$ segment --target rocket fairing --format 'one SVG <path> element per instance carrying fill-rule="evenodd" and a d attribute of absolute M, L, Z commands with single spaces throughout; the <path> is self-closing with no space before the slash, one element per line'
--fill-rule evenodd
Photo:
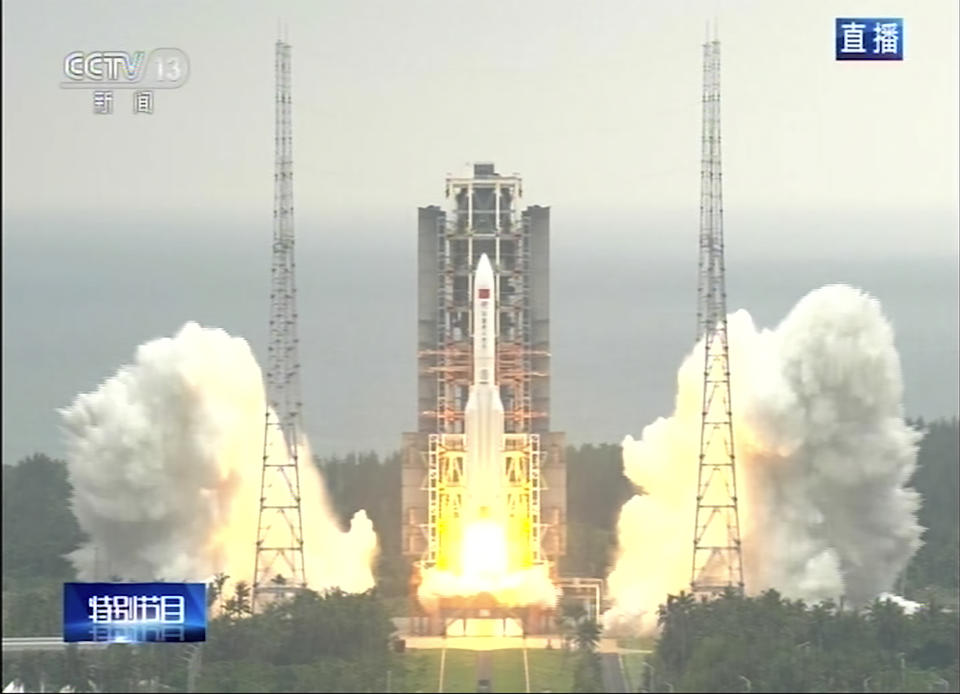
<path fill-rule="evenodd" d="M 496 376 L 496 298 L 494 273 L 487 255 L 483 254 L 479 259 L 473 283 L 473 378 L 465 411 L 465 428 L 464 493 L 463 518 L 468 523 L 485 518 L 502 519 L 505 511 L 503 451 L 504 429 L 504 412 Z"/>

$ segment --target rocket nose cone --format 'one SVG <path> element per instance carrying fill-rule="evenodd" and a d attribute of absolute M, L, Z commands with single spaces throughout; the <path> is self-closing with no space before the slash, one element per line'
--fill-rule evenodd
<path fill-rule="evenodd" d="M 476 277 L 479 279 L 493 278 L 492 266 L 486 253 L 483 253 L 478 260 L 476 272 Z"/>

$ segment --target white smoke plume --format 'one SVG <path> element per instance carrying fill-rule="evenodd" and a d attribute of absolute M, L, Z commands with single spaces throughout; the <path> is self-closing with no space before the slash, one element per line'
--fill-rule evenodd
<path fill-rule="evenodd" d="M 745 310 L 731 315 L 728 320 L 732 402 L 745 583 L 750 595 L 773 587 L 789 598 L 813 601 L 844 596 L 849 603 L 861 604 L 888 590 L 921 544 L 917 518 L 920 496 L 906 485 L 915 467 L 919 434 L 903 421 L 901 372 L 892 329 L 875 298 L 845 285 L 829 285 L 807 294 L 775 330 L 757 330 Z M 624 474 L 647 492 L 626 502 L 618 523 L 619 554 L 608 584 L 615 605 L 605 616 L 606 627 L 650 630 L 656 627 L 656 609 L 670 593 L 689 590 L 701 408 L 704 347 L 702 340 L 680 367 L 675 413 L 646 427 L 639 442 L 628 436 L 623 442 Z"/>
<path fill-rule="evenodd" d="M 905 614 L 910 615 L 915 613 L 924 608 L 924 604 L 904 598 L 904 597 L 889 593 L 881 593 L 878 598 L 882 603 L 888 600 L 896 604 L 902 608 Z"/>
<path fill-rule="evenodd" d="M 122 367 L 94 392 L 79 395 L 62 413 L 67 442 L 67 466 L 73 489 L 72 509 L 90 541 L 70 556 L 81 580 L 106 579 L 113 575 L 129 580 L 208 581 L 216 573 L 225 572 L 235 581 L 252 581 L 257 526 L 264 427 L 265 397 L 261 371 L 247 342 L 222 330 L 204 328 L 191 321 L 175 337 L 152 340 L 138 347 L 133 363 Z M 306 575 L 309 586 L 316 590 L 338 587 L 349 592 L 361 592 L 373 586 L 372 564 L 377 550 L 376 536 L 364 510 L 355 515 L 347 532 L 341 531 L 326 499 L 323 482 L 304 441 L 299 451 Z M 274 441 L 271 451 L 284 450 L 282 442 Z"/>

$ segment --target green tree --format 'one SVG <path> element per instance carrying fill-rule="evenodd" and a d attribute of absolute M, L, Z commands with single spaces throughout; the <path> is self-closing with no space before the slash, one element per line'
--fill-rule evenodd
<path fill-rule="evenodd" d="M 3 465 L 2 472 L 2 556 L 4 589 L 22 585 L 34 585 L 39 578 L 59 582 L 75 580 L 75 571 L 65 555 L 78 548 L 85 539 L 73 514 L 70 502 L 72 492 L 65 463 L 36 453 L 14 466 Z"/>
<path fill-rule="evenodd" d="M 204 671 L 200 682 L 205 691 L 241 691 L 241 687 L 259 687 L 261 691 L 382 691 L 390 654 L 389 646 L 393 627 L 382 601 L 375 594 L 349 595 L 336 590 L 320 594 L 304 590 L 291 599 L 272 602 L 261 612 L 246 619 L 218 618 L 211 621 L 204 657 Z M 245 670 L 230 666 L 241 661 L 256 669 L 259 674 L 241 682 L 236 674 Z M 268 678 L 261 673 L 269 671 Z"/>
<path fill-rule="evenodd" d="M 603 692 L 602 670 L 599 656 L 595 653 L 591 651 L 582 651 L 578 657 L 574 672 L 574 685 L 573 687 L 575 692 Z"/>
<path fill-rule="evenodd" d="M 251 592 L 249 584 L 245 581 L 241 581 L 236 582 L 234 590 L 234 596 L 228 599 L 224 607 L 225 614 L 234 619 L 238 619 L 244 616 L 251 614 Z"/>
<path fill-rule="evenodd" d="M 578 650 L 592 653 L 596 651 L 601 635 L 601 628 L 595 621 L 583 618 L 577 622 L 575 634 L 575 639 Z"/>
<path fill-rule="evenodd" d="M 224 609 L 224 603 L 223 598 L 225 590 L 224 590 L 226 583 L 230 577 L 224 572 L 218 572 L 213 578 L 210 588 L 208 598 L 210 602 L 209 606 L 216 602 L 218 606 L 218 614 L 222 614 Z"/>
<path fill-rule="evenodd" d="M 960 485 L 960 419 L 938 420 L 925 425 L 922 419 L 912 423 L 925 432 L 919 447 L 917 465 L 910 484 L 921 493 L 923 501 L 917 517 L 920 523 L 926 529 L 923 537 L 924 543 L 904 572 L 902 590 L 908 597 L 919 598 L 923 590 L 932 586 L 945 587 L 954 597 L 960 589 L 960 502 L 956 492 Z"/>
<path fill-rule="evenodd" d="M 933 605 L 909 617 L 891 601 L 877 601 L 862 610 L 839 610 L 830 602 L 809 606 L 800 601 L 788 601 L 773 590 L 756 597 L 744 597 L 731 592 L 712 600 L 696 602 L 686 596 L 669 596 L 659 615 L 662 629 L 654 657 L 658 671 L 683 691 L 742 691 L 749 681 L 754 692 L 861 691 L 866 677 L 874 691 L 893 691 L 925 686 L 933 678 L 942 678 L 957 686 L 958 623 L 954 616 Z"/>

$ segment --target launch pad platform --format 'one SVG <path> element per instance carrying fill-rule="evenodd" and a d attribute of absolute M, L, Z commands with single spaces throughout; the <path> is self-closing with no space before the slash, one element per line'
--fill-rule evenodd
<path fill-rule="evenodd" d="M 412 614 L 407 623 L 409 633 L 414 636 L 469 637 L 522 637 L 530 635 L 546 635 L 556 631 L 555 609 L 536 606 L 512 607 L 498 605 L 487 595 L 441 599 L 436 610 L 430 611 L 419 609 Z"/>

